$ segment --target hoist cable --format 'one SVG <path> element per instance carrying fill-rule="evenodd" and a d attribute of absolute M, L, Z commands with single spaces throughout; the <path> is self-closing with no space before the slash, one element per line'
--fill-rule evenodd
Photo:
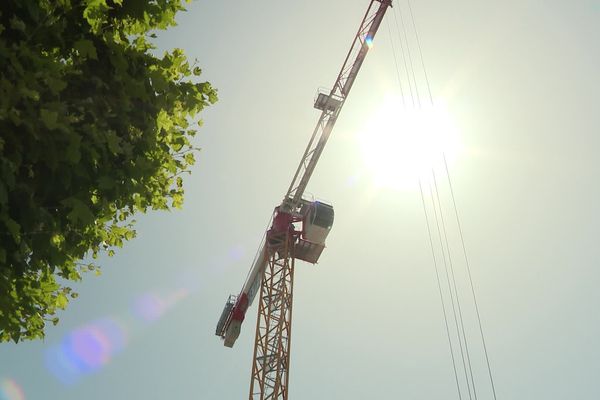
<path fill-rule="evenodd" d="M 466 363 L 465 358 L 464 349 L 462 343 L 459 325 L 452 286 L 450 282 L 450 277 L 444 248 L 437 209 L 438 206 L 441 214 L 441 208 L 438 203 L 437 207 L 435 201 L 431 184 L 429 184 L 430 197 L 434 206 L 434 213 L 437 229 L 440 247 L 442 252 L 447 283 L 450 296 L 453 314 L 459 346 L 464 373 L 469 396 L 469 399 L 472 400 L 471 392 Z"/>
<path fill-rule="evenodd" d="M 468 368 L 473 390 L 474 399 L 477 400 L 476 386 L 474 381 L 467 338 L 464 326 L 464 321 L 462 313 L 462 309 L 458 292 L 453 263 L 448 238 L 445 222 L 441 208 L 441 204 L 438 187 L 436 175 L 434 170 L 432 170 L 432 175 L 437 199 L 440 210 L 440 219 L 446 247 L 447 251 L 453 287 L 456 295 L 456 300 L 461 332 L 462 330 L 462 337 L 464 341 L 464 345 Z"/>
<path fill-rule="evenodd" d="M 396 74 L 402 100 L 402 103 L 404 107 L 406 107 L 404 93 L 402 85 L 401 80 L 398 64 L 395 48 L 393 40 L 393 37 L 389 21 L 389 19 L 386 19 L 386 23 L 388 30 L 392 52 L 396 69 Z"/>
<path fill-rule="evenodd" d="M 446 332 L 451 355 L 455 379 L 459 400 L 462 400 L 462 396 L 460 388 L 458 375 L 454 353 L 453 345 L 452 344 L 445 303 L 442 290 L 441 281 L 439 275 L 439 273 L 433 240 L 425 200 L 421 182 L 419 179 L 419 186 L 421 197 L 427 228 L 430 246 L 431 248 L 438 289 L 443 313 Z"/>
<path fill-rule="evenodd" d="M 404 68 L 409 86 L 409 90 L 411 97 L 413 107 L 415 106 L 414 95 L 407 62 L 407 58 L 405 53 L 404 48 L 401 31 L 400 30 L 396 13 L 394 8 L 393 16 L 394 14 L 394 19 L 400 43 L 400 47 L 404 64 Z M 407 47 L 408 45 L 408 39 L 407 41 Z"/>
<path fill-rule="evenodd" d="M 414 70 L 414 65 L 412 60 L 412 56 L 408 39 L 408 35 L 406 29 L 402 12 L 400 5 L 398 8 L 398 13 L 400 16 L 401 25 L 403 30 L 404 36 L 406 39 L 407 51 L 409 62 L 410 67 L 416 95 L 417 103 L 421 107 L 420 97 L 418 91 L 418 87 L 416 77 Z"/>
<path fill-rule="evenodd" d="M 492 373 L 484 334 L 477 300 L 476 296 L 469 262 L 466 249 L 462 228 L 455 199 L 453 187 L 445 154 L 443 154 L 444 163 L 453 205 L 461 242 L 470 284 L 471 291 L 475 307 L 478 324 L 483 346 L 485 358 L 494 399 L 495 400 L 497 399 L 496 395 L 495 386 Z"/>
<path fill-rule="evenodd" d="M 425 66 L 422 50 L 418 33 L 411 5 L 410 0 L 407 0 L 409 10 L 415 35 L 417 45 L 419 52 L 420 59 L 423 70 L 427 88 L 431 104 L 433 105 L 433 101 L 432 94 L 430 87 L 429 80 L 426 67 Z"/>

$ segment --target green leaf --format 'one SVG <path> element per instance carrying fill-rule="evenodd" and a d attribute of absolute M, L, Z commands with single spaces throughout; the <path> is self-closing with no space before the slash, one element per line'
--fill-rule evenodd
<path fill-rule="evenodd" d="M 180 193 L 174 193 L 172 197 L 172 207 L 177 208 L 181 208 L 183 204 L 183 195 Z"/>
<path fill-rule="evenodd" d="M 78 51 L 81 56 L 86 58 L 97 59 L 97 55 L 96 48 L 92 41 L 85 39 L 81 39 L 74 43 L 73 47 Z"/>
<path fill-rule="evenodd" d="M 26 28 L 26 26 L 24 22 L 19 18 L 16 16 L 14 14 L 10 21 L 10 25 L 12 29 L 17 30 L 23 32 L 25 32 Z"/>
<path fill-rule="evenodd" d="M 65 240 L 64 236 L 61 234 L 53 234 L 51 238 L 51 242 L 56 248 L 60 248 L 62 244 Z"/>
<path fill-rule="evenodd" d="M 92 29 L 93 32 L 96 32 L 100 30 L 107 17 L 106 13 L 109 9 L 108 5 L 106 4 L 106 0 L 85 0 L 86 6 L 83 12 L 83 15 Z"/>
<path fill-rule="evenodd" d="M 173 126 L 173 122 L 171 118 L 167 112 L 164 109 L 159 112 L 156 120 L 157 122 L 157 126 L 159 130 L 161 129 L 168 130 Z"/>
<path fill-rule="evenodd" d="M 100 189 L 110 189 L 114 187 L 115 183 L 113 179 L 112 179 L 108 176 L 100 176 L 98 179 L 98 185 Z"/>
<path fill-rule="evenodd" d="M 52 77 L 48 77 L 47 80 L 47 84 L 53 94 L 57 94 L 59 93 L 66 88 L 67 84 L 64 80 L 58 79 Z"/>
<path fill-rule="evenodd" d="M 68 304 L 69 301 L 66 295 L 60 292 L 56 298 L 56 307 L 61 309 L 65 309 Z"/>
<path fill-rule="evenodd" d="M 195 158 L 193 153 L 187 153 L 186 155 L 185 153 L 184 159 L 187 164 L 191 166 L 192 164 L 193 166 L 195 162 Z"/>
<path fill-rule="evenodd" d="M 114 154 L 118 154 L 121 152 L 121 148 L 120 143 L 121 141 L 114 131 L 108 131 L 106 135 L 106 138 L 109 150 Z"/>
<path fill-rule="evenodd" d="M 47 128 L 52 130 L 57 128 L 58 126 L 57 121 L 58 117 L 58 113 L 57 112 L 44 109 L 40 109 L 40 117 L 42 121 Z"/>
<path fill-rule="evenodd" d="M 67 219 L 73 223 L 78 224 L 76 223 L 87 224 L 94 221 L 94 216 L 90 210 L 87 205 L 80 200 L 74 197 L 71 197 L 60 202 L 62 204 L 71 209 L 71 210 L 67 215 Z"/>
<path fill-rule="evenodd" d="M 40 96 L 38 91 L 30 89 L 27 87 L 21 86 L 19 89 L 19 93 L 20 93 L 22 97 L 31 99 L 35 101 L 39 101 Z"/>
<path fill-rule="evenodd" d="M 81 154 L 80 150 L 81 144 L 81 136 L 74 134 L 76 135 L 70 135 L 69 138 L 70 140 L 65 150 L 65 158 L 72 164 L 78 164 L 81 158 Z"/>
<path fill-rule="evenodd" d="M 20 237 L 20 233 L 21 227 L 16 221 L 11 218 L 7 216 L 3 216 L 2 220 L 4 224 L 15 241 L 15 242 L 19 243 L 21 239 Z"/>
<path fill-rule="evenodd" d="M 168 90 L 168 82 L 167 78 L 163 75 L 161 71 L 153 70 L 154 71 L 150 71 L 150 76 L 152 83 L 153 88 L 157 91 L 161 92 L 166 90 L 167 88 Z"/>

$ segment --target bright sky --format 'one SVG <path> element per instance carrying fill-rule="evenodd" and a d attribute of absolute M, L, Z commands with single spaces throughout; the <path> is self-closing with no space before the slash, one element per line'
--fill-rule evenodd
<path fill-rule="evenodd" d="M 138 217 L 138 237 L 111 259 L 102 259 L 103 273 L 99 279 L 90 274 L 78 288 L 80 295 L 61 316 L 60 325 L 48 328 L 45 341 L 0 345 L 0 400 L 242 399 L 248 396 L 256 306 L 251 308 L 234 349 L 225 348 L 213 332 L 227 295 L 239 291 L 272 211 L 283 196 L 319 115 L 311 106 L 316 89 L 332 85 L 369 0 L 307 0 L 300 2 L 265 1 L 258 2 L 195 2 L 179 18 L 179 26 L 159 36 L 160 48 L 183 47 L 190 59 L 198 58 L 205 78 L 219 89 L 220 102 L 204 113 L 205 124 L 196 142 L 204 149 L 187 183 L 184 210 Z M 600 334 L 599 294 L 600 164 L 596 151 L 600 148 L 600 54 L 598 50 L 600 4 L 597 0 L 537 1 L 413 0 L 412 5 L 433 96 L 455 140 L 450 168 L 486 336 L 498 399 L 600 399 Z M 296 269 L 290 391 L 290 399 L 458 399 L 419 190 L 382 183 L 367 136 L 378 137 L 398 86 L 388 27 L 384 21 L 307 190 L 334 204 L 337 218 L 318 266 L 299 263 Z M 466 318 L 479 399 L 491 399 L 474 319 Z M 387 16 L 394 33 L 392 13 Z"/>

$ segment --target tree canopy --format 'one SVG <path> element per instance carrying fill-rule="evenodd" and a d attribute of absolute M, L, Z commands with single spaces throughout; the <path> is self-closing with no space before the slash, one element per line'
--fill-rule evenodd
<path fill-rule="evenodd" d="M 194 162 L 194 148 L 191 141 L 200 122 L 198 113 L 218 99 L 211 83 L 199 81 L 200 67 L 188 61 L 182 50 L 174 49 L 156 57 L 152 41 L 158 31 L 175 24 L 175 15 L 184 8 L 180 0 L 3 0 L 0 9 L 0 341 L 41 338 L 47 322 L 57 323 L 56 311 L 66 307 L 70 298 L 76 297 L 67 282 L 80 280 L 83 272 L 97 268 L 89 260 L 103 252 L 112 255 L 117 247 L 135 236 L 132 217 L 135 213 L 181 206 L 183 199 L 182 175 Z"/>

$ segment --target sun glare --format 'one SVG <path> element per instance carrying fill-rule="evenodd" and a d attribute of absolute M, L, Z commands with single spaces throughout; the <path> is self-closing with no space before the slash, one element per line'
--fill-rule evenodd
<path fill-rule="evenodd" d="M 373 113 L 364 128 L 359 131 L 358 140 L 367 172 L 372 178 L 375 185 L 405 190 L 411 190 L 418 187 L 419 179 L 431 174 L 431 170 L 443 162 L 443 154 L 449 163 L 455 159 L 460 149 L 460 145 L 455 126 L 443 102 L 437 101 L 435 107 L 413 108 L 403 104 L 400 97 L 388 96 Z"/>

